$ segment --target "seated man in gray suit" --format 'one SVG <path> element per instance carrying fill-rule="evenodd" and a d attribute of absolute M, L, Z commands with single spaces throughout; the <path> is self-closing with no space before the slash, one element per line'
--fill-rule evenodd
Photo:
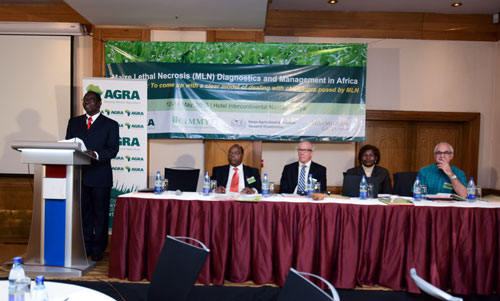
<path fill-rule="evenodd" d="M 259 171 L 258 169 L 248 166 L 242 164 L 244 154 L 244 150 L 239 144 L 235 144 L 229 149 L 228 156 L 228 165 L 214 167 L 212 173 L 211 179 L 217 180 L 218 186 L 215 191 L 216 193 L 237 192 L 246 194 L 261 193 L 261 181 Z"/>
<path fill-rule="evenodd" d="M 308 141 L 299 142 L 299 145 L 297 149 L 299 161 L 286 165 L 283 170 L 280 182 L 280 193 L 284 193 L 305 194 L 307 183 L 308 175 L 312 174 L 313 178 L 320 182 L 320 188 L 322 192 L 326 191 L 326 184 L 327 180 L 326 175 L 326 167 L 311 161 L 314 153 L 314 146 Z"/>

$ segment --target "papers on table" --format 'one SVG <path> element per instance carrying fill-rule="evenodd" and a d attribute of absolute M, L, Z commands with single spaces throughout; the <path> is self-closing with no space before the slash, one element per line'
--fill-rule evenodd
<path fill-rule="evenodd" d="M 433 201 L 427 200 L 415 201 L 410 197 L 406 197 L 390 195 L 384 195 L 380 194 L 378 199 L 361 200 L 358 198 L 349 198 L 338 195 L 331 195 L 322 200 L 315 201 L 304 196 L 292 195 L 286 195 L 276 194 L 262 199 L 261 194 L 242 195 L 236 193 L 220 194 L 211 194 L 208 196 L 204 196 L 199 192 L 187 192 L 177 195 L 172 190 L 158 195 L 147 193 L 131 193 L 120 195 L 119 197 L 166 199 L 176 199 L 190 201 L 190 200 L 209 201 L 231 201 L 256 202 L 260 203 L 265 202 L 278 202 L 301 203 L 316 203 L 320 204 L 327 203 L 352 204 L 359 205 L 413 205 L 416 207 L 424 206 L 435 207 L 454 207 L 477 208 L 500 208 L 500 201 L 486 201 L 465 202 L 452 200 L 448 201 Z"/>
<path fill-rule="evenodd" d="M 79 138 L 78 137 L 74 137 L 74 138 L 63 140 L 57 141 L 60 143 L 78 143 L 81 151 L 83 152 L 87 150 L 85 143 Z"/>

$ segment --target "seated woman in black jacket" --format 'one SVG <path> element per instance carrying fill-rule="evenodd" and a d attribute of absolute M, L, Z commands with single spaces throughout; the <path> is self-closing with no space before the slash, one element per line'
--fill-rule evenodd
<path fill-rule="evenodd" d="M 352 168 L 346 171 L 346 175 L 357 175 L 361 176 L 364 175 L 368 178 L 372 177 L 376 177 L 380 179 L 379 194 L 390 194 L 392 191 L 391 179 L 388 170 L 382 167 L 376 165 L 380 160 L 380 152 L 378 148 L 372 145 L 367 144 L 361 148 L 358 154 L 358 159 L 361 164 L 357 167 Z"/>

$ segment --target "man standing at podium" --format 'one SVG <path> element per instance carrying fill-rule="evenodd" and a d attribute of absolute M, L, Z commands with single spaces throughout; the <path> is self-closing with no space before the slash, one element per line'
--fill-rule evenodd
<path fill-rule="evenodd" d="M 87 148 L 85 152 L 94 158 L 90 165 L 82 165 L 81 205 L 83 230 L 87 255 L 91 256 L 92 260 L 97 261 L 101 260 L 108 243 L 108 232 L 110 197 L 111 197 L 112 177 L 111 159 L 115 157 L 119 150 L 119 127 L 117 122 L 101 114 L 100 115 L 101 99 L 100 94 L 90 91 L 85 94 L 82 103 L 86 114 L 69 119 L 66 135 L 66 140 L 77 137 L 83 140 Z"/>

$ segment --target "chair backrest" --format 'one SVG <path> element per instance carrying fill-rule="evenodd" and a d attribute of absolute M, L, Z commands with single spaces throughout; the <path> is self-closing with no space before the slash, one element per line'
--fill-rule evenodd
<path fill-rule="evenodd" d="M 355 197 L 359 197 L 360 193 L 359 194 L 359 189 L 360 183 L 362 176 L 356 175 L 349 175 L 344 172 L 342 191 L 342 196 Z M 374 197 L 377 197 L 378 195 L 381 179 L 376 177 L 367 178 L 367 182 L 373 184 L 373 189 Z"/>
<path fill-rule="evenodd" d="M 163 247 L 154 270 L 148 291 L 148 301 L 157 300 L 187 300 L 191 291 L 206 260 L 210 251 L 204 244 L 197 240 L 187 237 L 174 237 L 168 236 Z M 201 248 L 184 242 L 178 239 L 186 239 L 195 241 L 202 246 Z"/>
<path fill-rule="evenodd" d="M 197 169 L 185 167 L 178 167 L 174 168 L 165 168 L 165 172 L 164 175 L 165 179 L 168 179 L 168 189 L 173 190 L 190 191 L 194 192 L 197 190 L 197 186 L 200 172 L 200 169 Z"/>
<path fill-rule="evenodd" d="M 392 193 L 393 195 L 408 196 L 413 196 L 412 189 L 414 183 L 418 173 L 416 172 L 398 172 L 393 174 L 394 182 L 394 187 Z"/>
<path fill-rule="evenodd" d="M 292 268 L 291 267 L 284 285 L 279 294 L 278 301 L 297 301 L 301 300 L 318 301 L 339 301 L 340 299 L 338 294 L 332 284 L 319 276 L 312 274 L 303 272 L 299 272 Z M 307 275 L 318 279 L 326 284 L 332 293 L 331 296 L 312 282 L 302 275 Z"/>
<path fill-rule="evenodd" d="M 415 268 L 411 268 L 410 270 L 410 274 L 412 278 L 416 284 L 420 289 L 421 290 L 434 297 L 441 300 L 458 301 L 464 300 L 463 299 L 459 297 L 455 297 L 449 294 L 434 286 L 417 275 Z"/>

